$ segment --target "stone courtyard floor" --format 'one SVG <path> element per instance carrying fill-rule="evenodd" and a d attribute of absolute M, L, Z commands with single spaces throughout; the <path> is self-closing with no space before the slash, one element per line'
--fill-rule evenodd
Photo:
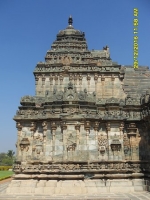
<path fill-rule="evenodd" d="M 9 179 L 7 180 L 2 182 L 1 180 L 0 185 L 0 200 L 150 200 L 150 194 L 149 192 L 145 192 L 127 193 L 102 193 L 99 195 L 77 195 L 79 196 L 71 195 L 64 196 L 62 195 L 51 195 L 53 196 L 45 195 L 11 195 L 5 194 L 5 191 L 11 179 Z"/>

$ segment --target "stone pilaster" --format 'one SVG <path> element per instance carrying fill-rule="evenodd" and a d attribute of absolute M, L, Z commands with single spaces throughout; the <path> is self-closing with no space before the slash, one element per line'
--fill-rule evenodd
<path fill-rule="evenodd" d="M 86 140 L 87 146 L 89 143 L 88 144 L 89 139 L 90 130 L 91 126 L 90 121 L 86 121 L 84 125 L 86 132 Z"/>
<path fill-rule="evenodd" d="M 77 146 L 79 144 L 80 132 L 80 125 L 78 121 L 75 125 L 76 134 L 77 138 Z"/>
<path fill-rule="evenodd" d="M 17 159 L 21 156 L 20 152 L 21 154 L 20 147 L 21 135 L 21 131 L 23 127 L 21 123 L 20 122 L 16 122 L 16 127 L 18 132 L 17 133 L 17 144 L 16 142 L 17 150 L 16 155 Z"/>
<path fill-rule="evenodd" d="M 55 154 L 55 135 L 57 127 L 57 126 L 56 122 L 52 121 L 54 122 L 51 122 L 51 126 L 52 138 L 52 142 L 53 154 L 53 158 Z"/>
<path fill-rule="evenodd" d="M 62 122 L 61 123 L 62 136 L 63 140 L 63 160 L 67 160 L 67 151 L 66 140 L 67 126 L 66 122 L 64 121 Z"/>
<path fill-rule="evenodd" d="M 101 81 L 102 93 L 102 97 L 103 99 L 105 94 L 103 93 L 105 93 L 104 89 L 105 85 L 105 77 L 102 73 L 101 77 Z"/>
<path fill-rule="evenodd" d="M 50 85 L 53 85 L 53 75 L 51 73 L 49 77 Z"/>
<path fill-rule="evenodd" d="M 137 133 L 138 130 L 135 123 L 130 123 L 127 129 L 127 133 L 129 137 L 130 142 L 131 154 L 131 160 L 137 160 L 137 152 L 138 154 L 137 150 L 139 147 L 139 142 L 137 140 L 137 135 L 138 131 Z"/>
<path fill-rule="evenodd" d="M 46 142 L 46 138 L 47 128 L 48 124 L 47 121 L 43 121 L 42 123 L 43 133 L 43 153 L 45 156 L 45 150 Z"/>
<path fill-rule="evenodd" d="M 111 77 L 112 85 L 112 97 L 114 97 L 114 85 L 115 77 L 113 73 Z"/>
<path fill-rule="evenodd" d="M 104 125 L 106 125 L 106 131 L 108 139 L 108 158 L 109 160 L 113 160 L 113 156 L 110 144 L 111 144 L 110 133 L 111 129 L 111 125 L 110 122 L 108 122 Z"/>

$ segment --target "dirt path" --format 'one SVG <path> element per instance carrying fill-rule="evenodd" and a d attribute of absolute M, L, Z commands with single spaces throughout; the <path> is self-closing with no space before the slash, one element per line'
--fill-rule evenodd
<path fill-rule="evenodd" d="M 0 184 L 2 184 L 6 183 L 12 180 L 14 178 L 8 178 L 6 179 L 2 180 L 1 179 Z"/>

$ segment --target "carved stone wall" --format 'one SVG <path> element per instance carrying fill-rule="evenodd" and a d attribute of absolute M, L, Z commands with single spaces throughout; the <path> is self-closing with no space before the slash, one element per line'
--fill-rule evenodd
<path fill-rule="evenodd" d="M 150 73 L 148 68 L 140 68 L 135 70 L 131 67 L 123 66 L 119 65 L 111 60 L 108 46 L 104 47 L 103 50 L 98 50 L 88 51 L 84 33 L 73 28 L 72 24 L 69 24 L 67 28 L 59 32 L 51 48 L 47 53 L 45 58 L 45 62 L 39 62 L 34 70 L 36 94 L 35 96 L 25 96 L 21 98 L 21 104 L 14 118 L 16 125 L 18 137 L 17 144 L 17 158 L 14 167 L 15 174 L 15 179 L 41 179 L 46 181 L 50 179 L 65 180 L 75 179 L 80 183 L 85 184 L 87 179 L 105 180 L 110 186 L 109 192 L 116 188 L 110 180 L 119 179 L 121 184 L 125 182 L 131 186 L 127 191 L 136 191 L 134 184 L 136 179 L 148 179 L 150 171 L 150 144 L 149 127 L 150 117 L 150 83 L 148 78 Z M 87 184 L 82 190 L 88 191 Z M 106 187 L 104 191 L 108 191 Z"/>

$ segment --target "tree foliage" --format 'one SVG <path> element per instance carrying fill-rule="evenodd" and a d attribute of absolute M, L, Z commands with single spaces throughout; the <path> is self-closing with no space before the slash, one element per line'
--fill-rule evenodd
<path fill-rule="evenodd" d="M 14 154 L 16 153 L 12 150 L 8 150 L 8 152 L 7 153 L 3 152 L 0 153 L 0 166 L 12 166 L 15 158 Z"/>
<path fill-rule="evenodd" d="M 13 158 L 13 157 L 15 153 L 13 150 L 8 150 L 7 155 L 9 158 Z"/>

